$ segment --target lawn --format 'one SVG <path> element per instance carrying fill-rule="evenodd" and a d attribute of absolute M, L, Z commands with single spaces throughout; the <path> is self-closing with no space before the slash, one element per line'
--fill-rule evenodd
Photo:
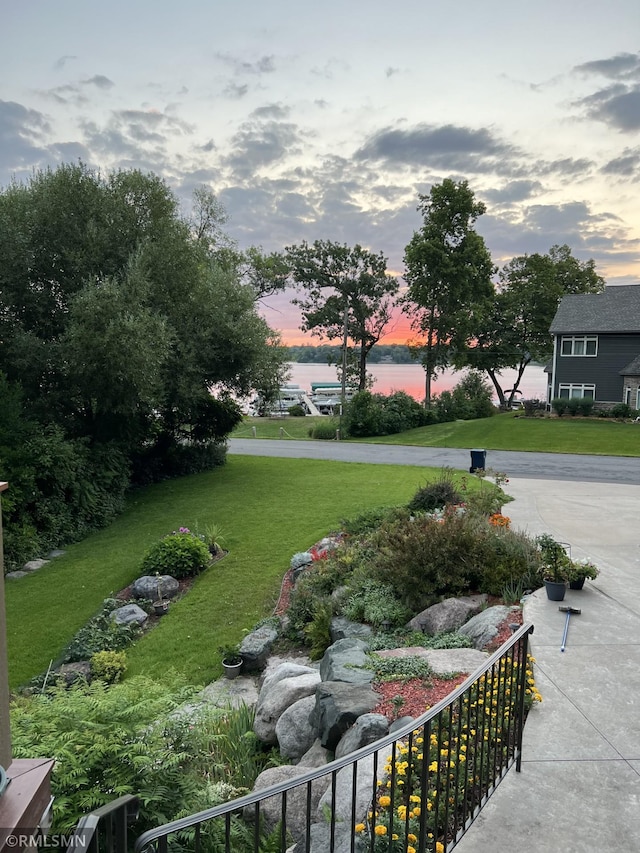
<path fill-rule="evenodd" d="M 480 447 L 493 450 L 547 452 L 623 456 L 640 456 L 640 424 L 620 422 L 607 419 L 570 417 L 526 418 L 516 413 L 505 413 L 486 419 L 438 424 L 388 436 L 350 440 L 370 443 L 435 447 L 452 447 L 457 448 Z M 231 437 L 248 438 L 254 437 L 288 440 L 308 439 L 309 428 L 321 418 L 306 417 L 278 419 L 262 418 L 246 418 Z"/>
<path fill-rule="evenodd" d="M 7 636 L 11 687 L 15 688 L 46 669 L 59 656 L 76 631 L 99 609 L 103 599 L 126 587 L 139 573 L 140 561 L 151 543 L 180 526 L 201 527 L 215 521 L 226 533 L 224 545 L 230 552 L 198 578 L 186 596 L 171 605 L 170 612 L 128 652 L 129 672 L 160 676 L 170 666 L 180 671 L 190 683 L 206 683 L 221 673 L 218 645 L 237 642 L 260 619 L 271 614 L 292 554 L 306 549 L 337 526 L 340 520 L 372 507 L 405 503 L 428 478 L 439 476 L 439 471 L 412 467 L 232 456 L 226 466 L 207 473 L 158 484 L 133 494 L 125 511 L 111 526 L 66 549 L 66 554 L 31 576 L 6 583 Z"/>

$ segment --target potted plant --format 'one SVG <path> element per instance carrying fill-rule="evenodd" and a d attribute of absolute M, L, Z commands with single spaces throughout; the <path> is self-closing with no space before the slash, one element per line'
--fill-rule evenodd
<path fill-rule="evenodd" d="M 156 572 L 156 576 L 158 597 L 152 604 L 156 615 L 161 616 L 167 613 L 169 608 L 169 600 L 163 599 L 162 584 L 162 579 L 158 572 Z"/>
<path fill-rule="evenodd" d="M 541 574 L 548 598 L 554 601 L 563 601 L 567 584 L 570 578 L 572 562 L 565 546 L 555 540 L 548 533 L 537 537 L 536 541 L 541 555 Z"/>
<path fill-rule="evenodd" d="M 225 677 L 229 679 L 233 679 L 237 677 L 241 670 L 243 662 L 242 658 L 240 654 L 238 645 L 227 645 L 218 647 L 222 657 L 222 664 Z"/>
<path fill-rule="evenodd" d="M 597 566 L 588 560 L 577 560 L 572 563 L 569 576 L 569 583 L 570 589 L 579 590 L 583 588 L 586 579 L 594 579 L 599 575 L 599 570 Z"/>

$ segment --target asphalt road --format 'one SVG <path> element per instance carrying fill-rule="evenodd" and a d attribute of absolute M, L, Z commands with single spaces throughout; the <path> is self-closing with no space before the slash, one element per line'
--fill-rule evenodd
<path fill-rule="evenodd" d="M 305 458 L 374 464 L 392 464 L 469 469 L 471 463 L 470 450 L 450 448 L 436 448 L 352 443 L 348 442 L 251 439 L 229 439 L 229 454 L 279 457 L 284 458 Z M 486 467 L 518 478 L 611 483 L 631 485 L 640 485 L 640 458 L 487 450 L 486 455 Z M 640 444 L 640 425 L 638 439 Z"/>

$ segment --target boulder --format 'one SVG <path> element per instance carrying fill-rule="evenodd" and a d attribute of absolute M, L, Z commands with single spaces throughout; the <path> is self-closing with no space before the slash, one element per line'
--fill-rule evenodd
<path fill-rule="evenodd" d="M 56 676 L 60 678 L 67 687 L 77 682 L 83 681 L 90 683 L 92 679 L 90 661 L 79 661 L 75 662 L 62 664 L 56 671 Z"/>
<path fill-rule="evenodd" d="M 136 579 L 132 586 L 132 594 L 134 598 L 155 601 L 161 599 L 170 599 L 175 597 L 179 590 L 179 581 L 169 575 L 163 575 L 161 576 L 142 576 Z"/>
<path fill-rule="evenodd" d="M 327 763 L 330 759 L 330 753 L 322 745 L 319 738 L 316 739 L 310 749 L 303 755 L 298 763 L 299 765 L 309 767 L 319 767 Z"/>
<path fill-rule="evenodd" d="M 323 681 L 338 682 L 346 682 L 354 684 L 369 684 L 373 679 L 374 674 L 372 669 L 366 668 L 369 662 L 366 652 L 368 645 L 363 640 L 355 638 L 348 638 L 337 641 L 327 649 L 320 663 L 320 674 Z"/>
<path fill-rule="evenodd" d="M 48 564 L 49 560 L 40 559 L 36 559 L 27 562 L 23 565 L 22 570 L 29 573 L 34 572 L 38 570 L 47 564 Z"/>
<path fill-rule="evenodd" d="M 274 643 L 277 639 L 278 633 L 275 627 L 268 625 L 263 625 L 246 635 L 241 642 L 240 647 L 240 653 L 242 657 L 245 671 L 249 672 L 262 670 L 266 664 L 268 658 Z"/>
<path fill-rule="evenodd" d="M 330 636 L 333 643 L 343 639 L 352 638 L 360 639 L 366 642 L 372 637 L 373 631 L 371 626 L 362 623 L 354 622 L 344 617 L 335 617 L 331 620 L 330 629 Z"/>
<path fill-rule="evenodd" d="M 111 617 L 114 622 L 119 625 L 129 625 L 133 624 L 142 625 L 148 620 L 148 614 L 136 604 L 129 604 L 116 609 L 111 613 Z"/>
<path fill-rule="evenodd" d="M 313 556 L 307 551 L 305 552 L 299 552 L 293 555 L 290 562 L 290 569 L 297 570 L 303 568 L 309 565 L 313 562 Z"/>
<path fill-rule="evenodd" d="M 313 714 L 315 707 L 315 694 L 300 699 L 292 704 L 282 713 L 275 726 L 275 732 L 279 747 L 280 753 L 283 757 L 296 761 L 302 758 L 313 745 L 318 735 L 313 724 Z"/>
<path fill-rule="evenodd" d="M 368 713 L 362 715 L 357 719 L 352 727 L 348 729 L 339 742 L 335 751 L 335 757 L 340 758 L 378 740 L 386 735 L 389 730 L 389 723 L 384 715 Z"/>
<path fill-rule="evenodd" d="M 484 664 L 489 654 L 475 648 L 435 649 L 427 649 L 423 647 L 402 647 L 396 649 L 380 650 L 375 653 L 381 657 L 420 657 L 426 659 L 435 675 L 446 675 L 452 673 L 471 673 Z"/>
<path fill-rule="evenodd" d="M 487 602 L 486 593 L 455 598 L 450 598 L 431 606 L 415 616 L 408 624 L 411 629 L 431 635 L 440 633 L 456 631 L 473 616 L 480 612 Z"/>
<path fill-rule="evenodd" d="M 316 813 L 319 801 L 331 781 L 330 774 L 311 783 L 311 811 L 307 816 L 307 784 L 287 790 L 286 819 L 286 826 L 294 841 L 303 843 L 308 823 Z M 265 769 L 256 779 L 253 790 L 258 791 L 289 780 L 309 771 L 309 767 L 286 765 Z M 260 802 L 260 814 L 265 823 L 265 829 L 270 832 L 282 818 L 282 795 L 275 795 Z M 255 810 L 253 806 L 247 806 L 243 813 L 244 819 L 252 822 L 255 818 Z"/>
<path fill-rule="evenodd" d="M 496 605 L 485 610 L 472 618 L 464 625 L 459 630 L 460 633 L 470 637 L 473 642 L 476 649 L 483 649 L 494 640 L 497 635 L 500 624 L 512 614 L 521 608 L 515 606 L 511 607 L 504 605 Z"/>
<path fill-rule="evenodd" d="M 343 682 L 323 682 L 317 686 L 316 695 L 316 703 L 314 713 L 314 724 L 317 728 L 322 746 L 330 750 L 335 750 L 341 738 L 347 730 L 361 715 L 370 713 L 381 700 L 380 695 L 373 691 L 369 684 L 351 684 Z"/>
<path fill-rule="evenodd" d="M 319 800 L 315 819 L 319 822 L 326 820 L 325 815 L 331 813 L 332 807 L 335 813 L 337 825 L 343 824 L 348 827 L 352 825 L 352 804 L 354 789 L 353 767 L 349 765 L 336 772 L 335 803 L 333 799 L 330 785 Z M 356 770 L 355 791 L 355 813 L 353 819 L 354 824 L 362 821 L 366 815 L 375 792 L 376 786 L 374 776 L 374 755 L 372 754 L 358 761 Z M 378 767 L 382 766 L 378 760 Z"/>
<path fill-rule="evenodd" d="M 5 575 L 5 579 L 19 579 L 27 576 L 31 573 L 29 572 L 19 570 L 15 570 L 17 571 L 10 572 Z"/>
<path fill-rule="evenodd" d="M 334 847 L 331 846 L 331 828 L 329 823 L 324 822 L 311 824 L 310 835 L 310 853 L 327 853 L 330 849 L 334 853 L 351 853 L 352 849 L 352 843 L 351 830 L 350 826 L 345 826 L 341 824 L 336 824 L 334 831 Z M 295 847 L 293 853 L 302 853 L 306 849 L 301 844 Z M 355 850 L 360 852 L 364 849 L 360 846 L 356 846 Z"/>
<path fill-rule="evenodd" d="M 254 718 L 254 732 L 261 741 L 268 744 L 273 744 L 277 743 L 276 725 L 284 711 L 300 699 L 314 695 L 316 688 L 320 681 L 320 677 L 317 671 L 312 671 L 288 678 L 266 680 L 260 692 Z"/>

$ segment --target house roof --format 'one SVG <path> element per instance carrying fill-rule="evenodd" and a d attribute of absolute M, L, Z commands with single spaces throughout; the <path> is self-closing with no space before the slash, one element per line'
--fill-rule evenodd
<path fill-rule="evenodd" d="M 626 367 L 619 371 L 620 375 L 625 376 L 631 376 L 640 375 L 640 355 L 639 355 L 631 362 Z"/>
<path fill-rule="evenodd" d="M 601 294 L 571 294 L 562 298 L 550 327 L 551 334 L 572 332 L 587 333 L 640 333 L 640 285 L 608 286 Z"/>

